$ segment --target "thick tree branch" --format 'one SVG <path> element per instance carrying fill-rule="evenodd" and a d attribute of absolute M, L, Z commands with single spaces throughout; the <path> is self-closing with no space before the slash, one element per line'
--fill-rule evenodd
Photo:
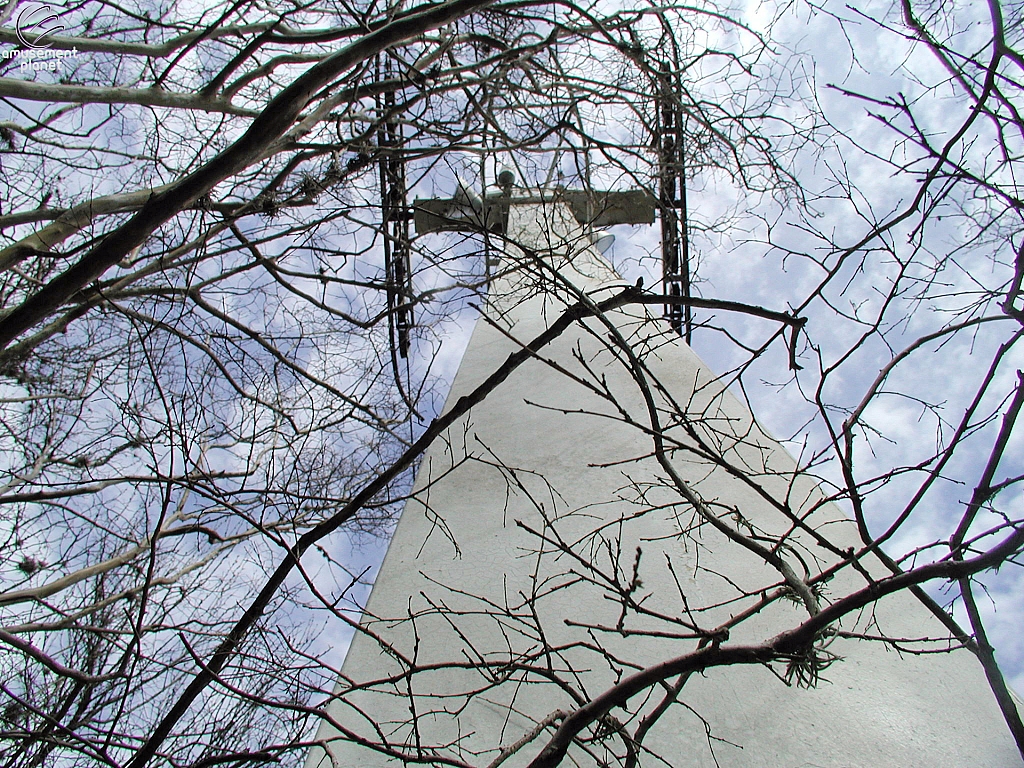
<path fill-rule="evenodd" d="M 275 97 L 236 142 L 187 177 L 152 195 L 133 218 L 106 237 L 77 263 L 0 319 L 0 349 L 6 348 L 13 340 L 42 320 L 146 240 L 156 229 L 225 179 L 247 168 L 274 142 L 288 131 L 312 98 L 340 74 L 388 47 L 421 34 L 490 4 L 495 0 L 456 0 L 439 6 L 431 6 L 368 34 L 311 68 Z"/>

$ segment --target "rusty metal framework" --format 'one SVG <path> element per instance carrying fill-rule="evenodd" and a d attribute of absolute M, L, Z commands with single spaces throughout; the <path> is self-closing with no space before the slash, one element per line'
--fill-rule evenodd
<path fill-rule="evenodd" d="M 691 294 L 687 202 L 685 148 L 685 114 L 681 106 L 681 88 L 676 74 L 665 64 L 659 75 L 655 144 L 658 154 L 660 186 L 659 202 L 661 214 L 663 277 L 664 293 L 670 297 L 689 298 Z M 683 335 L 687 343 L 691 343 L 692 327 L 691 307 L 686 303 L 665 303 L 664 313 L 674 330 Z"/>
<path fill-rule="evenodd" d="M 378 136 L 383 245 L 385 260 L 387 299 L 392 342 L 403 359 L 408 356 L 411 330 L 414 322 L 411 262 L 410 221 L 413 214 L 407 202 L 406 173 L 402 144 L 402 126 L 397 120 L 384 119 L 378 132 Z M 394 93 L 388 92 L 383 97 L 381 106 L 385 115 L 389 117 L 395 113 Z"/>

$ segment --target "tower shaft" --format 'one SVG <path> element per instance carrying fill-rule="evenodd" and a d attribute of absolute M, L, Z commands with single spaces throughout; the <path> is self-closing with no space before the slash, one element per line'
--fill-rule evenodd
<path fill-rule="evenodd" d="M 624 292 L 623 282 L 595 250 L 564 204 L 536 202 L 510 205 L 506 234 L 509 245 L 448 397 L 449 408 L 531 341 L 542 340 L 572 306 L 575 320 L 561 334 L 534 348 L 535 354 L 427 451 L 354 639 L 308 766 L 463 765 L 530 766 L 572 713 L 671 659 L 682 670 L 598 712 L 567 749 L 563 765 L 684 766 L 1009 766 L 1021 763 L 975 660 L 965 651 L 923 656 L 895 652 L 889 644 L 843 637 L 840 632 L 911 639 L 946 635 L 941 625 L 907 593 L 895 595 L 829 629 L 788 664 L 739 663 L 687 674 L 684 660 L 713 649 L 755 648 L 808 618 L 807 599 L 751 543 L 769 551 L 819 600 L 856 591 L 887 572 L 871 560 L 840 570 L 827 581 L 814 580 L 857 543 L 855 528 L 781 447 L 665 323 L 629 303 L 598 316 L 585 309 Z"/>

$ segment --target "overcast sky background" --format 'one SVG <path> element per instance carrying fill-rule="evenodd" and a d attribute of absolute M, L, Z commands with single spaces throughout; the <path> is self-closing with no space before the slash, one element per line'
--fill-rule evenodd
<path fill-rule="evenodd" d="M 900 93 L 913 102 L 920 122 L 941 137 L 966 116 L 965 102 L 947 87 L 932 88 L 948 77 L 931 55 L 902 39 L 892 2 L 858 2 L 856 12 L 840 2 L 826 3 L 822 12 L 803 2 L 793 3 L 772 31 L 774 63 L 765 58 L 760 75 L 793 88 L 798 96 L 816 100 L 833 129 L 820 132 L 820 143 L 791 158 L 795 174 L 815 201 L 810 222 L 787 204 L 736 189 L 719 175 L 701 174 L 691 182 L 690 208 L 696 222 L 706 225 L 730 214 L 734 220 L 723 230 L 694 238 L 694 255 L 699 261 L 697 292 L 702 296 L 740 301 L 783 311 L 801 300 L 821 276 L 813 263 L 766 245 L 766 221 L 773 222 L 772 239 L 796 252 L 820 255 L 822 243 L 806 233 L 808 223 L 830 233 L 837 243 L 856 243 L 870 227 L 861 213 L 869 210 L 881 218 L 916 194 L 916 178 L 897 174 L 887 158 L 905 158 L 898 136 L 869 115 L 866 104 L 839 93 L 832 85 L 885 97 Z M 806 348 L 801 360 L 806 369 L 794 380 L 782 345 L 777 343 L 746 376 L 744 392 L 758 420 L 796 455 L 805 444 L 817 449 L 828 443 L 822 425 L 809 422 L 815 412 L 806 399 L 816 383 L 814 359 Z M 943 405 L 946 419 L 955 422 L 1010 324 L 994 326 L 921 351 L 891 380 L 894 388 Z M 934 452 L 937 431 L 933 416 L 911 399 L 894 396 L 880 398 L 866 416 L 886 437 L 859 444 L 858 467 L 865 477 Z M 1018 692 L 1024 689 L 1024 574 L 1017 565 L 983 577 L 992 599 L 979 595 L 1001 663 Z M 949 466 L 948 474 L 968 484 L 945 483 L 929 496 L 922 515 L 890 545 L 894 555 L 949 533 L 984 462 L 987 430 Z M 451 382 L 477 313 L 465 300 L 462 312 L 434 329 L 421 330 L 409 374 L 413 384 L 427 376 Z M 653 286 L 660 272 L 658 225 L 616 228 L 617 241 L 608 256 L 628 282 L 642 276 Z M 826 387 L 826 399 L 840 406 L 853 407 L 891 352 L 875 342 L 864 347 Z M 819 300 L 806 309 L 808 337 L 828 362 L 846 350 L 862 329 L 854 323 L 837 321 L 832 309 Z M 867 262 L 864 273 L 849 275 L 850 287 L 828 294 L 835 306 L 868 314 L 880 302 L 877 290 L 892 275 L 892 264 L 881 257 Z M 970 250 L 961 254 L 963 268 L 945 271 L 951 307 L 979 281 L 998 286 L 1005 268 Z M 355 574 L 377 566 L 387 546 L 381 538 L 334 536 L 334 552 Z M 455 171 L 474 173 L 478 157 L 452 155 L 419 182 L 410 196 L 446 196 L 453 193 Z M 730 371 L 741 359 L 741 353 L 712 331 L 697 329 L 693 347 L 714 372 Z M 893 483 L 871 498 L 871 523 L 881 531 L 914 487 L 911 476 Z M 961 242 L 970 235 L 970 224 L 952 215 L 931 225 L 928 234 L 937 249 Z M 770 324 L 718 314 L 713 320 L 744 341 L 759 341 L 775 330 Z M 1014 389 L 1016 369 L 1024 366 L 1019 353 L 1006 361 L 985 407 L 998 413 L 1000 398 Z M 944 321 L 928 309 L 898 328 L 908 342 Z M 775 17 L 772 5 L 750 0 L 740 13 L 753 29 L 762 29 Z M 107 127 L 112 148 L 123 139 L 128 150 L 136 140 L 129 116 Z M 982 124 L 970 160 L 982 168 L 995 136 Z M 1011 445 L 998 476 L 1024 473 L 1020 439 Z M 969 29 L 959 41 L 964 50 L 984 49 L 987 28 L 983 23 Z M 92 173 L 88 183 L 96 194 L 117 191 L 121 176 Z M 348 638 L 334 634 L 320 638 L 321 647 L 333 647 L 326 660 L 338 666 Z M 775 109 L 797 121 L 808 118 L 799 97 L 777 103 Z M 609 113 L 605 128 L 611 139 L 636 141 Z M 710 88 L 709 96 L 728 97 L 735 83 L 727 79 Z M 856 191 L 850 201 L 834 197 L 842 180 Z M 839 480 L 837 469 L 829 463 L 817 469 L 826 480 Z M 324 566 L 319 575 L 343 584 L 347 577 Z M 1019 516 L 1020 493 L 1001 502 Z M 621 176 L 598 177 L 595 184 L 623 185 Z M 39 115 L 51 105 L 28 104 L 26 111 Z M 907 240 L 907 226 L 894 231 L 894 240 Z M 259 227 L 263 221 L 254 215 L 245 224 Z M 709 319 L 709 312 L 694 312 L 698 322 Z M 431 402 L 436 413 L 444 400 L 440 395 Z M 942 602 L 947 600 L 937 584 L 932 591 Z M 185 144 L 165 151 L 192 152 Z M 426 410 L 419 430 L 434 414 Z M 869 21 L 883 19 L 891 31 Z M 568 174 L 572 158 L 562 159 Z"/>

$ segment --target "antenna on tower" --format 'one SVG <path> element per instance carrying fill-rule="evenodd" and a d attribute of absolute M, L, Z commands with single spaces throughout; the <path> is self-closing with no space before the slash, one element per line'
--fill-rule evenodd
<path fill-rule="evenodd" d="M 657 110 L 655 125 L 655 143 L 658 154 L 660 189 L 659 199 L 661 215 L 663 275 L 664 292 L 668 296 L 689 299 L 691 294 L 685 150 L 685 114 L 682 108 L 680 96 L 682 89 L 676 73 L 666 61 L 658 75 Z M 664 313 L 673 329 L 684 336 L 688 345 L 691 341 L 692 329 L 691 309 L 688 303 L 670 303 L 665 304 Z"/>

